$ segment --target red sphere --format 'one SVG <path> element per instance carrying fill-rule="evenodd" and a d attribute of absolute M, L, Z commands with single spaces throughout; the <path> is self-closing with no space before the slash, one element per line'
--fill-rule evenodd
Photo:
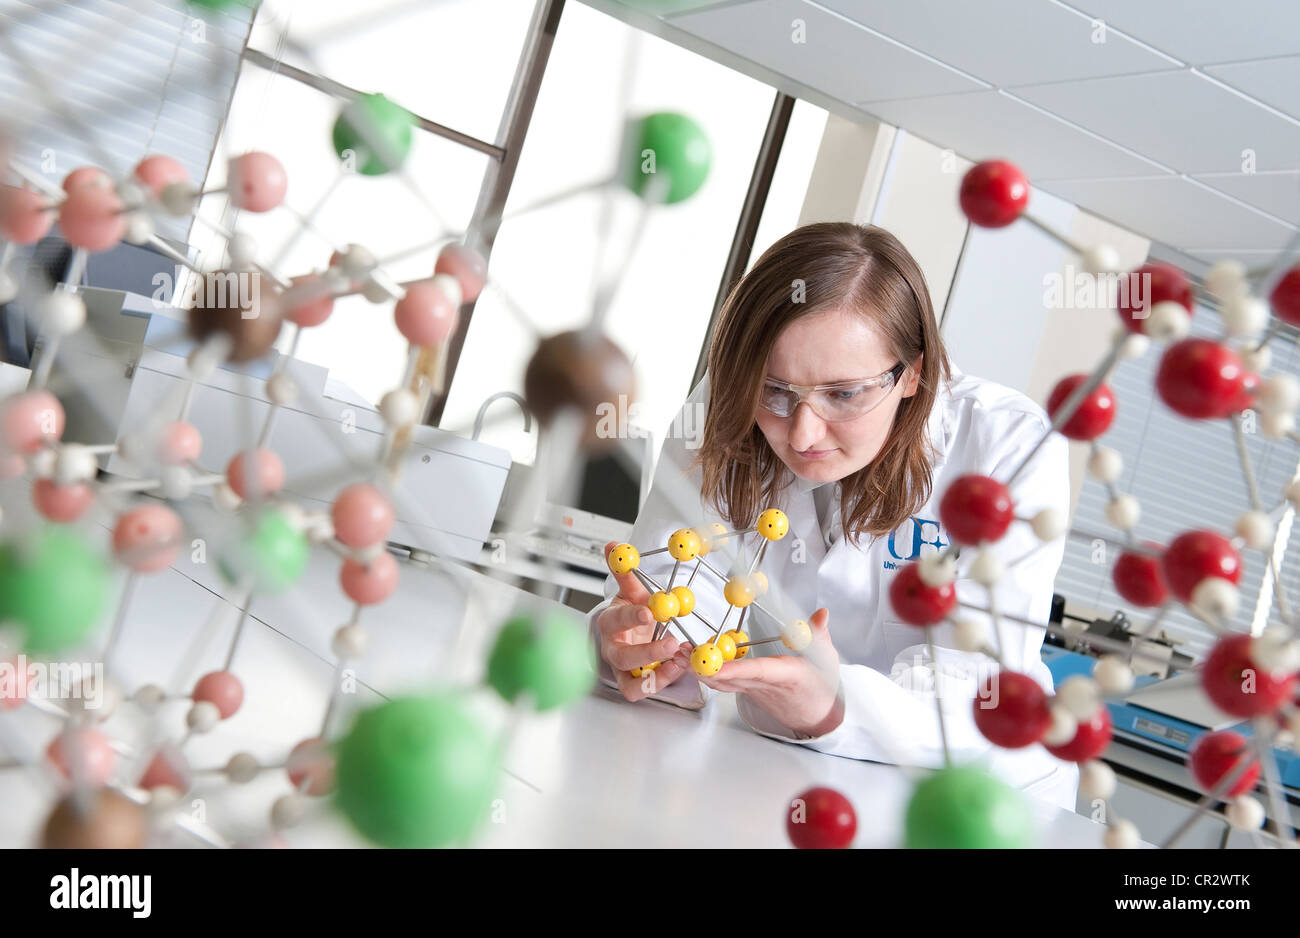
<path fill-rule="evenodd" d="M 1244 736 L 1229 730 L 1206 733 L 1199 737 L 1189 752 L 1187 764 L 1189 770 L 1199 785 L 1207 792 L 1212 791 L 1226 776 L 1231 775 L 1241 762 L 1246 761 L 1248 765 L 1222 797 L 1226 799 L 1243 795 L 1255 787 L 1261 772 L 1261 766 Z"/>
<path fill-rule="evenodd" d="M 1193 290 L 1188 278 L 1179 268 L 1163 263 L 1148 263 L 1133 271 L 1121 280 L 1121 289 L 1117 305 L 1118 312 L 1125 326 L 1132 333 L 1143 334 L 1146 320 L 1155 304 L 1168 301 L 1180 303 L 1190 314 L 1193 310 Z"/>
<path fill-rule="evenodd" d="M 1219 639 L 1205 661 L 1201 673 L 1202 686 L 1213 704 L 1229 715 L 1248 718 L 1275 712 L 1288 700 L 1296 684 L 1297 673 L 1283 674 L 1271 672 L 1259 666 L 1250 655 L 1252 636 L 1238 632 Z"/>
<path fill-rule="evenodd" d="M 1112 570 L 1112 577 L 1117 593 L 1128 602 L 1141 607 L 1153 607 L 1162 605 L 1169 598 L 1169 587 L 1164 575 L 1161 558 L 1125 551 L 1117 559 Z M 1148 544 L 1147 546 L 1159 549 L 1158 545 Z"/>
<path fill-rule="evenodd" d="M 1279 281 L 1270 294 L 1270 302 L 1274 315 L 1291 325 L 1300 326 L 1300 264 L 1289 270 Z"/>
<path fill-rule="evenodd" d="M 1207 577 L 1219 577 L 1234 584 L 1238 583 L 1241 573 L 1240 555 L 1227 538 L 1213 531 L 1196 530 L 1183 533 L 1172 541 L 1161 558 L 1162 568 L 1166 581 L 1176 597 L 1184 602 L 1190 602 L 1196 587 Z"/>
<path fill-rule="evenodd" d="M 1103 704 L 1091 720 L 1079 723 L 1075 736 L 1071 741 L 1059 746 L 1044 745 L 1050 753 L 1057 758 L 1066 761 L 1081 763 L 1097 758 L 1106 749 L 1113 735 L 1113 727 L 1109 709 Z"/>
<path fill-rule="evenodd" d="M 1087 395 L 1071 417 L 1060 427 L 1060 432 L 1069 439 L 1084 441 L 1094 440 L 1108 430 L 1114 420 L 1116 412 L 1116 402 L 1112 390 L 1103 381 Z M 1062 379 L 1055 386 L 1049 397 L 1046 409 L 1054 421 L 1058 411 L 1075 390 L 1089 379 L 1087 374 L 1075 374 Z"/>
<path fill-rule="evenodd" d="M 1028 180 L 1020 169 L 1009 162 L 995 160 L 978 163 L 966 173 L 960 186 L 959 199 L 961 209 L 971 223 L 981 227 L 996 228 L 1005 227 L 1019 218 L 1026 208 L 1030 192 Z"/>
<path fill-rule="evenodd" d="M 1022 748 L 1039 741 L 1051 725 L 1051 718 L 1047 695 L 1035 681 L 1025 674 L 1003 670 L 992 675 L 983 685 L 973 703 L 975 723 L 983 735 L 996 745 L 1006 748 Z"/>
<path fill-rule="evenodd" d="M 1003 536 L 1014 517 L 1014 506 L 1008 489 L 996 480 L 983 475 L 966 475 L 955 480 L 944 493 L 939 510 L 941 522 L 948 530 L 953 540 L 964 545 L 975 545 L 985 542 L 995 542 Z"/>
<path fill-rule="evenodd" d="M 1226 346 L 1204 338 L 1187 338 L 1169 347 L 1162 357 L 1156 377 L 1156 389 L 1164 403 L 1180 415 L 1194 419 L 1225 417 L 1248 404 L 1250 394 L 1245 367 L 1236 353 Z"/>
<path fill-rule="evenodd" d="M 845 849 L 852 843 L 857 827 L 856 814 L 849 800 L 837 791 L 826 787 L 816 787 L 801 793 L 793 799 L 787 813 L 786 827 L 791 843 L 798 849 Z"/>
<path fill-rule="evenodd" d="M 954 585 L 950 583 L 940 586 L 931 586 L 921 579 L 918 563 L 911 563 L 898 570 L 890 584 L 889 599 L 895 614 L 904 622 L 919 627 L 937 624 L 956 606 L 957 598 Z"/>

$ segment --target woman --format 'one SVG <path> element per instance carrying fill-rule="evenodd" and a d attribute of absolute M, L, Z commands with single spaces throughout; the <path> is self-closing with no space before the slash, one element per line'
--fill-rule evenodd
<path fill-rule="evenodd" d="M 796 229 L 768 249 L 726 299 L 710 351 L 708 374 L 687 400 L 686 408 L 707 408 L 702 441 L 669 437 L 630 542 L 643 551 L 664 546 L 675 529 L 718 521 L 733 529 L 752 528 L 760 510 L 780 506 L 789 517 L 790 535 L 769 545 L 761 568 L 798 617 L 809 619 L 813 641 L 803 655 L 788 654 L 779 642 L 752 647 L 750 656 L 726 663 L 715 676 L 697 678 L 689 664 L 691 645 L 670 633 L 655 642 L 645 589 L 632 573 L 609 578 L 606 601 L 591 612 L 606 681 L 634 701 L 649 696 L 687 706 L 703 706 L 701 685 L 736 694 L 740 715 L 758 732 L 840 756 L 911 765 L 941 766 L 945 740 L 953 761 L 983 760 L 995 775 L 1072 811 L 1075 807 L 1078 767 L 1054 759 L 1041 745 L 1006 751 L 987 742 L 974 725 L 972 701 L 997 689 L 990 657 L 957 651 L 950 623 L 924 632 L 897 619 L 887 596 L 896 569 L 950 544 L 937 507 L 950 481 L 974 472 L 1006 481 L 1029 458 L 1010 486 L 1018 519 L 1051 507 L 1067 517 L 1070 498 L 1066 440 L 1056 433 L 1038 446 L 1050 425 L 1042 409 L 1018 391 L 960 373 L 947 359 L 922 272 L 901 243 L 882 228 L 825 222 Z M 1000 613 L 1045 623 L 1064 541 L 1041 543 L 1027 524 L 1017 520 L 991 550 L 1009 566 L 993 593 Z M 1043 630 L 1004 619 L 996 631 L 988 615 L 962 611 L 984 622 L 1006 668 L 1031 675 L 1049 694 L 1054 686 L 1040 655 Z M 716 578 L 700 573 L 691 584 L 699 612 L 714 625 L 728 609 Z M 988 590 L 967 577 L 974 550 L 966 550 L 957 563 L 959 601 L 988 609 Z M 661 553 L 643 558 L 640 569 L 661 585 L 669 580 L 674 560 Z M 744 627 L 752 640 L 777 635 L 778 625 L 751 609 Z M 702 643 L 709 630 L 689 615 L 679 621 Z M 683 475 L 700 504 L 682 506 Z M 945 717 L 942 730 L 936 713 L 935 676 Z M 632 671 L 655 662 L 659 668 L 634 678 Z M 699 426 L 684 418 L 673 426 Z"/>

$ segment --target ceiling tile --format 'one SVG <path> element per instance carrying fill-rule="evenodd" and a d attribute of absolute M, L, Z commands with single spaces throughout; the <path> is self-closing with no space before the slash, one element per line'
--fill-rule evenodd
<path fill-rule="evenodd" d="M 1296 118 L 1300 118 L 1300 55 L 1212 66 L 1204 69 L 1205 72 L 1247 94 Z M 1300 40 L 1294 43 L 1300 47 Z"/>
<path fill-rule="evenodd" d="M 1075 7 L 1144 42 L 1192 65 L 1244 60 L 1296 53 L 1300 31 L 1300 4 L 1293 0 L 1146 0 L 1072 0 Z"/>
<path fill-rule="evenodd" d="M 1300 171 L 1245 174 L 1208 174 L 1195 177 L 1199 181 L 1231 196 L 1300 226 Z"/>
<path fill-rule="evenodd" d="M 1000 157 L 1017 163 L 1035 183 L 1045 178 L 1153 175 L 1162 171 L 1161 167 L 1092 136 L 995 90 L 861 105 L 862 109 L 886 122 L 902 128 L 974 161 Z"/>
<path fill-rule="evenodd" d="M 1177 67 L 1180 63 L 1120 36 L 1108 33 L 1104 42 L 1094 42 L 1095 31 L 1090 18 L 1048 0 L 981 0 L 977 3 L 934 0 L 816 0 L 820 4 L 981 79 L 1002 86 L 1126 74 Z"/>
<path fill-rule="evenodd" d="M 1295 169 L 1300 161 L 1300 123 L 1276 114 L 1193 71 L 1176 71 L 1016 88 L 1013 93 L 1087 129 L 1184 173 L 1241 172 L 1244 151 L 1254 151 L 1256 169 Z"/>
<path fill-rule="evenodd" d="M 1042 188 L 1077 204 L 1087 211 L 1184 252 L 1277 249 L 1296 233 L 1294 227 L 1266 216 L 1188 179 L 1175 176 L 1162 177 L 1101 180 L 1063 180 L 1042 183 Z"/>
<path fill-rule="evenodd" d="M 824 93 L 846 102 L 949 93 L 982 88 L 986 85 L 879 36 L 835 14 L 800 0 L 758 0 L 748 3 L 674 16 L 667 20 L 674 27 L 711 42 Z M 795 20 L 803 20 L 802 41 L 797 41 Z"/>

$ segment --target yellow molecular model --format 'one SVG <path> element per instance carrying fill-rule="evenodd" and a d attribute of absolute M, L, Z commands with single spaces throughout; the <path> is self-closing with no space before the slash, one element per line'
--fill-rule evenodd
<path fill-rule="evenodd" d="M 667 586 L 661 586 L 639 568 L 643 555 L 631 544 L 618 544 L 607 555 L 608 568 L 616 575 L 634 574 L 651 594 L 647 605 L 657 623 L 653 639 L 660 640 L 670 626 L 676 626 L 694 646 L 690 659 L 691 667 L 701 677 L 716 675 L 726 662 L 744 658 L 754 645 L 780 641 L 791 651 L 802 652 L 813 640 L 808 622 L 798 619 L 785 623 L 757 601 L 769 591 L 768 577 L 757 569 L 769 544 L 780 540 L 790 531 L 788 518 L 780 509 L 770 508 L 761 512 L 753 529 L 729 531 L 720 523 L 676 530 L 669 537 L 667 546 L 646 552 L 645 557 L 667 551 L 675 562 Z M 726 546 L 732 537 L 742 538 L 753 533 L 761 540 L 747 573 L 725 575 L 705 558 L 713 549 Z M 728 610 L 716 627 L 695 609 L 695 596 L 690 587 L 702 568 L 721 582 Z M 779 636 L 751 641 L 743 627 L 746 615 L 752 607 L 779 624 Z M 712 636 L 702 644 L 695 641 L 679 620 L 692 614 L 711 630 Z M 685 585 L 674 585 L 683 564 L 693 564 Z M 659 662 L 632 669 L 632 677 L 640 677 L 658 668 Z M 733 610 L 740 610 L 737 628 L 723 631 Z"/>

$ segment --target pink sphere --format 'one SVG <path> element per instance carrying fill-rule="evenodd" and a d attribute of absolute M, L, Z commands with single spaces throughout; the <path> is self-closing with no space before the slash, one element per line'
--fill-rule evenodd
<path fill-rule="evenodd" d="M 164 155 L 152 155 L 143 159 L 134 169 L 134 177 L 145 186 L 156 199 L 168 185 L 189 182 L 189 174 L 185 167 L 175 158 Z"/>
<path fill-rule="evenodd" d="M 254 486 L 257 496 L 263 497 L 277 493 L 283 486 L 285 478 L 285 471 L 282 461 L 273 451 L 266 449 L 258 449 L 239 453 L 231 459 L 226 470 L 228 485 L 241 498 L 249 498 Z M 248 467 L 248 458 L 251 454 L 257 478 L 250 480 L 247 475 Z"/>
<path fill-rule="evenodd" d="M 241 682 L 230 671 L 216 671 L 204 675 L 197 683 L 192 694 L 192 699 L 196 702 L 209 702 L 215 705 L 220 713 L 222 719 L 227 719 L 237 712 L 243 701 L 244 694 Z"/>
<path fill-rule="evenodd" d="M 404 337 L 414 345 L 423 347 L 436 345 L 445 341 L 455 329 L 458 322 L 458 308 L 446 293 L 429 280 L 423 280 L 406 285 L 406 295 L 395 305 L 395 319 L 397 327 Z"/>
<path fill-rule="evenodd" d="M 97 167 L 85 166 L 72 171 L 63 179 L 62 188 L 65 193 L 71 193 L 75 190 L 87 186 L 91 186 L 101 189 L 111 189 L 113 185 L 111 177 L 103 170 Z"/>
<path fill-rule="evenodd" d="M 323 278 L 318 274 L 308 274 L 292 278 L 291 282 L 292 286 L 283 297 L 285 301 L 285 318 L 301 327 L 310 327 L 319 325 L 326 321 L 332 313 L 334 305 L 334 295 L 324 284 Z M 294 288 L 300 288 L 299 292 L 304 297 L 301 301 L 294 298 Z"/>
<path fill-rule="evenodd" d="M 286 762 L 286 768 L 292 785 L 306 794 L 315 797 L 326 795 L 333 789 L 335 768 L 334 759 L 328 743 L 319 737 L 305 739 L 293 748 Z"/>
<path fill-rule="evenodd" d="M 116 754 L 106 737 L 96 729 L 86 728 L 70 729 L 60 733 L 47 748 L 46 755 L 61 774 L 75 783 L 93 787 L 103 786 L 109 779 L 116 765 Z"/>
<path fill-rule="evenodd" d="M 32 492 L 33 502 L 37 510 L 45 517 L 53 522 L 66 523 L 74 521 L 81 517 L 94 501 L 95 495 L 93 488 L 88 484 L 79 482 L 60 486 L 49 479 L 41 478 L 34 482 Z"/>
<path fill-rule="evenodd" d="M 345 594 L 356 603 L 363 605 L 372 605 L 385 601 L 395 591 L 398 581 L 398 564 L 394 557 L 386 551 L 378 555 L 367 564 L 350 558 L 344 561 L 340 574 L 340 583 Z"/>
<path fill-rule="evenodd" d="M 48 233 L 54 222 L 54 212 L 47 209 L 45 198 L 33 190 L 11 186 L 2 186 L 0 190 L 0 236 L 19 244 L 34 244 Z"/>
<path fill-rule="evenodd" d="M 60 403 L 54 395 L 44 389 L 18 394 L 0 403 L 0 450 L 13 454 L 33 454 L 40 451 L 46 444 L 56 442 L 60 438 L 65 426 L 65 413 Z"/>
<path fill-rule="evenodd" d="M 181 519 L 172 509 L 162 504 L 142 504 L 127 511 L 118 520 L 113 533 L 113 548 L 118 560 L 137 573 L 152 573 L 168 568 L 179 553 L 183 531 Z"/>
<path fill-rule="evenodd" d="M 448 244 L 441 250 L 435 265 L 435 274 L 447 273 L 455 277 L 461 285 L 463 302 L 472 302 L 478 298 L 485 284 L 487 276 L 487 262 L 480 253 L 460 244 Z"/>
<path fill-rule="evenodd" d="M 192 775 L 188 761 L 182 752 L 173 746 L 164 746 L 155 754 L 138 783 L 138 787 L 150 791 L 162 787 L 169 787 L 183 793 L 190 789 Z"/>
<path fill-rule="evenodd" d="M 366 483 L 357 483 L 348 486 L 342 490 L 332 506 L 331 514 L 336 537 L 342 543 L 351 548 L 366 548 L 385 540 L 395 521 L 395 512 L 387 497 L 374 486 Z"/>
<path fill-rule="evenodd" d="M 127 232 L 127 216 L 122 202 L 114 190 L 90 184 L 83 184 L 71 190 L 59 208 L 59 223 L 63 236 L 74 247 L 93 252 L 107 251 L 120 243 Z"/>
<path fill-rule="evenodd" d="M 238 208 L 257 213 L 263 213 L 278 207 L 285 198 L 288 182 L 285 168 L 278 159 L 264 152 L 253 151 L 235 158 L 231 161 L 228 174 L 228 190 L 231 203 Z"/>
<path fill-rule="evenodd" d="M 158 456 L 161 462 L 168 465 L 183 465 L 198 459 L 202 448 L 202 438 L 200 432 L 191 424 L 181 421 L 174 421 L 164 426 L 159 443 Z"/>

